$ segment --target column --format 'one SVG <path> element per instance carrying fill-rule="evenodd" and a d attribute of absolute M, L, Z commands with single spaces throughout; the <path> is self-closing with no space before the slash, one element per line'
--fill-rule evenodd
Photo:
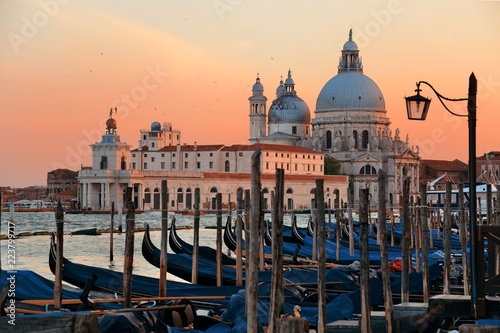
<path fill-rule="evenodd" d="M 100 204 L 101 210 L 104 210 L 105 208 L 105 194 L 104 189 L 105 191 L 104 183 L 100 183 L 100 194 L 101 192 L 100 200 Z"/>

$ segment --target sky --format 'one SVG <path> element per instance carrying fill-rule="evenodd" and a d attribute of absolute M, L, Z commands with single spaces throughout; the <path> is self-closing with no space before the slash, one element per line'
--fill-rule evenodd
<path fill-rule="evenodd" d="M 420 80 L 429 82 L 441 94 L 450 98 L 467 98 L 469 75 L 474 72 L 478 80 L 477 111 L 477 156 L 500 149 L 500 1 L 444 0 L 355 0 L 351 1 L 177 0 L 168 1 L 110 0 L 6 0 L 0 2 L 0 186 L 20 187 L 46 184 L 47 172 L 59 168 L 75 170 L 91 164 L 90 144 L 101 140 L 110 108 L 117 107 L 117 131 L 123 141 L 137 148 L 140 129 L 148 129 L 153 121 L 168 122 L 182 132 L 181 142 L 189 144 L 247 144 L 249 135 L 248 98 L 258 72 L 270 106 L 280 79 L 291 68 L 297 94 L 308 104 L 313 118 L 318 95 L 324 84 L 337 73 L 338 60 L 351 28 L 363 61 L 364 73 L 375 81 L 383 93 L 392 131 L 399 127 L 403 139 L 408 133 L 410 146 L 419 146 L 421 158 L 468 161 L 467 118 L 450 116 L 429 87 L 421 86 L 423 95 L 433 99 L 426 122 L 407 120 L 404 96 L 414 95 L 415 83 Z M 466 113 L 466 102 L 452 102 L 447 105 L 456 113 Z"/>

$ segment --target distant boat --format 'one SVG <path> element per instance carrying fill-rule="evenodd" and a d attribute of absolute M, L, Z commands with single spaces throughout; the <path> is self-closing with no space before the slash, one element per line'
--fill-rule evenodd
<path fill-rule="evenodd" d="M 96 229 L 98 228 L 90 228 L 88 229 L 84 229 L 71 232 L 72 235 L 101 235 L 101 232 Z"/>

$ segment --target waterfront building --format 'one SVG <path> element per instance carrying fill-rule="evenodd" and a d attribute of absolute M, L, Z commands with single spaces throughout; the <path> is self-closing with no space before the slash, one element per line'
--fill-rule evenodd
<path fill-rule="evenodd" d="M 57 169 L 51 171 L 47 173 L 47 189 L 50 202 L 51 201 L 56 201 L 60 198 L 59 193 L 66 192 L 65 196 L 70 195 L 76 198 L 76 194 L 78 185 L 77 175 L 78 177 L 78 171 L 75 171 L 67 169 Z"/>
<path fill-rule="evenodd" d="M 116 131 L 116 120 L 109 115 L 106 132 L 99 143 L 91 144 L 93 165 L 81 168 L 78 178 L 81 184 L 80 203 L 82 209 L 109 210 L 112 202 L 123 202 L 127 187 L 132 187 L 132 198 L 137 208 L 142 210 L 161 209 L 160 201 L 161 181 L 168 180 L 169 202 L 169 210 L 193 210 L 195 189 L 199 189 L 203 209 L 212 210 L 216 208 L 216 195 L 221 192 L 226 207 L 229 202 L 235 203 L 237 192 L 250 189 L 250 165 L 252 155 L 257 149 L 261 150 L 260 168 L 265 210 L 270 208 L 271 193 L 275 185 L 275 174 L 277 167 L 285 170 L 285 202 L 287 209 L 309 209 L 314 197 L 315 179 L 324 179 L 326 197 L 332 203 L 335 189 L 346 194 L 348 184 L 347 177 L 338 175 L 324 175 L 324 154 L 305 147 L 258 143 L 250 145 L 183 145 L 179 143 L 180 131 L 174 131 L 170 124 L 162 127 L 158 122 L 153 122 L 150 130 L 140 130 L 139 147 L 131 150 L 129 145 L 121 141 Z"/>

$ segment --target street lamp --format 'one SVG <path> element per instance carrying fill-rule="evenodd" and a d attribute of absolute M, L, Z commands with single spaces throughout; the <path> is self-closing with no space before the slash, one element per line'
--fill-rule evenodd
<path fill-rule="evenodd" d="M 445 109 L 454 116 L 464 117 L 468 117 L 469 141 L 469 160 L 468 171 L 469 175 L 470 213 L 470 218 L 471 270 L 471 295 L 474 314 L 476 318 L 484 313 L 484 287 L 478 292 L 478 285 L 480 283 L 478 276 L 478 264 L 484 261 L 482 253 L 484 246 L 483 242 L 479 252 L 478 248 L 479 242 L 477 234 L 477 214 L 476 175 L 476 108 L 477 80 L 473 72 L 469 78 L 468 97 L 464 98 L 454 99 L 446 98 L 436 91 L 432 85 L 425 81 L 421 81 L 417 82 L 416 96 L 405 97 L 408 115 L 408 119 L 415 120 L 425 120 L 431 100 L 420 95 L 420 84 L 424 84 L 430 87 L 434 92 Z M 453 113 L 445 104 L 443 100 L 450 101 L 467 101 L 467 115 Z M 482 302 L 478 310 L 478 293 Z"/>

